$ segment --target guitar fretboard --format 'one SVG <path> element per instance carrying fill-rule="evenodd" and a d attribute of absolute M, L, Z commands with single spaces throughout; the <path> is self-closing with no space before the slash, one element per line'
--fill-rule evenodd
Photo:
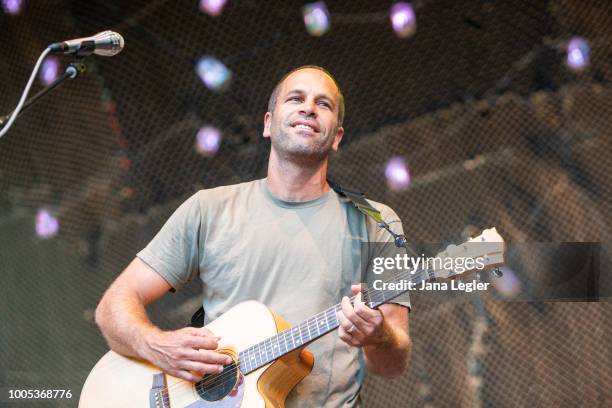
<path fill-rule="evenodd" d="M 337 304 L 300 323 L 244 350 L 239 353 L 240 371 L 245 375 L 277 359 L 282 356 L 303 346 L 332 331 L 338 327 L 337 312 L 341 310 L 341 305 Z M 405 293 L 409 289 L 399 290 L 379 290 L 369 289 L 364 295 L 364 302 L 371 308 L 375 308 Z M 412 282 L 419 282 L 428 278 L 428 271 L 420 271 L 416 274 L 408 276 L 401 274 L 395 277 L 392 281 L 398 281 L 406 279 Z"/>
<path fill-rule="evenodd" d="M 307 344 L 333 330 L 339 325 L 336 315 L 336 311 L 341 309 L 339 304 L 310 318 L 303 322 L 277 334 L 240 352 L 239 358 L 240 364 L 240 369 L 245 375 L 277 359 L 282 356 Z"/>

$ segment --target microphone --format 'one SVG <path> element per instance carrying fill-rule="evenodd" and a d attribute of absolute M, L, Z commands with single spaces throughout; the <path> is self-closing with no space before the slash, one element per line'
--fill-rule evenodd
<path fill-rule="evenodd" d="M 79 56 L 86 56 L 91 54 L 95 54 L 103 56 L 113 56 L 121 52 L 124 47 L 124 38 L 119 34 L 112 31 L 104 31 L 93 36 L 75 39 L 51 44 L 48 48 L 51 50 L 51 53 L 64 53 L 66 54 L 75 53 Z"/>

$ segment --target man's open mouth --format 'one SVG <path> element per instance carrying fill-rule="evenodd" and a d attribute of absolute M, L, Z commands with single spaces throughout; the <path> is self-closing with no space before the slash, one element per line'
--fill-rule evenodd
<path fill-rule="evenodd" d="M 297 129 L 301 129 L 314 132 L 319 132 L 319 130 L 317 126 L 313 124 L 311 124 L 305 121 L 295 121 L 297 122 L 293 122 L 291 126 Z"/>

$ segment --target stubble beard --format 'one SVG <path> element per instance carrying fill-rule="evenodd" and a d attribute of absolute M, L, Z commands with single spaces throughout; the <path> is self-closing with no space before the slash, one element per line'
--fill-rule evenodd
<path fill-rule="evenodd" d="M 295 136 L 288 133 L 285 129 L 278 128 L 278 137 L 273 137 L 271 142 L 273 147 L 280 158 L 289 162 L 304 166 L 312 167 L 317 166 L 326 161 L 332 149 L 333 138 L 327 139 L 316 132 L 315 140 L 308 140 L 303 142 L 295 141 Z M 293 128 L 289 128 L 289 132 Z"/>

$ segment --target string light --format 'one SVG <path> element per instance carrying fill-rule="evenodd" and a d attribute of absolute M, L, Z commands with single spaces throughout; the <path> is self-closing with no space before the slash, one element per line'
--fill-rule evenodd
<path fill-rule="evenodd" d="M 588 43 L 585 39 L 578 37 L 574 37 L 568 42 L 567 49 L 567 64 L 569 68 L 573 70 L 578 71 L 583 69 L 589 65 L 589 60 L 590 48 Z"/>
<path fill-rule="evenodd" d="M 416 17 L 412 6 L 408 3 L 402 2 L 398 2 L 391 7 L 390 14 L 390 19 L 393 29 L 399 38 L 406 38 L 412 36 L 416 31 Z"/>
<path fill-rule="evenodd" d="M 220 15 L 226 3 L 226 0 L 201 0 L 199 6 L 201 11 L 209 15 L 214 17 Z"/>
<path fill-rule="evenodd" d="M 399 191 L 406 188 L 410 184 L 411 178 L 408 169 L 405 164 L 403 159 L 399 157 L 395 157 L 390 159 L 386 166 L 385 172 L 385 176 L 387 184 L 390 189 L 394 191 Z"/>
<path fill-rule="evenodd" d="M 43 84 L 48 85 L 57 79 L 59 71 L 59 60 L 55 57 L 47 57 L 43 62 L 42 67 L 39 74 L 40 79 Z"/>
<path fill-rule="evenodd" d="M 232 75 L 231 72 L 222 62 L 215 58 L 210 56 L 204 56 L 199 59 L 196 68 L 197 73 L 206 87 L 214 91 L 218 91 L 226 88 L 229 84 Z"/>
<path fill-rule="evenodd" d="M 328 9 L 323 1 L 319 1 L 305 5 L 302 10 L 305 26 L 308 33 L 314 36 L 321 36 L 329 30 L 330 24 L 330 15 Z"/>
<path fill-rule="evenodd" d="M 43 208 L 38 210 L 36 217 L 35 225 L 35 229 L 37 236 L 44 239 L 48 239 L 54 236 L 58 233 L 59 229 L 59 221 L 53 216 L 49 210 Z"/>
<path fill-rule="evenodd" d="M 204 126 L 197 131 L 196 138 L 195 148 L 198 153 L 206 157 L 210 157 L 217 153 L 219 149 L 222 139 L 220 130 L 212 126 Z"/>
<path fill-rule="evenodd" d="M 13 15 L 16 15 L 20 13 L 22 9 L 24 4 L 24 0 L 2 0 L 2 6 L 6 13 Z"/>

